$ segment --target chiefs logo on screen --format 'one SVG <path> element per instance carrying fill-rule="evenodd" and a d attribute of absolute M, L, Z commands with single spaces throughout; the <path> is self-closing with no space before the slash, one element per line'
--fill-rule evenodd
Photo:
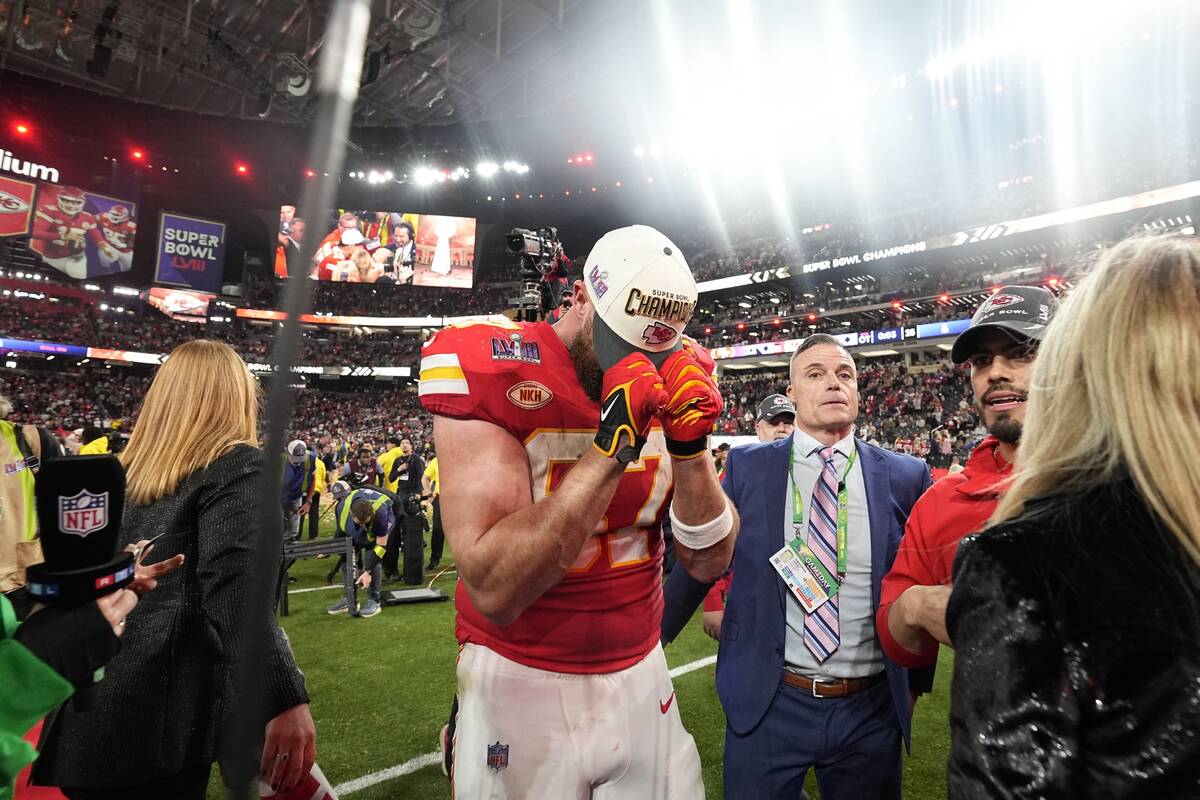
<path fill-rule="evenodd" d="M 1002 307 L 1023 302 L 1023 298 L 1019 296 L 1011 294 L 998 294 L 991 296 L 988 302 L 988 308 Z"/>
<path fill-rule="evenodd" d="M 0 191 L 0 213 L 11 214 L 26 212 L 30 207 L 28 203 L 21 198 L 4 191 Z"/>
<path fill-rule="evenodd" d="M 0 178 L 0 236 L 8 236 L 21 235 L 29 233 L 35 189 L 35 184 L 6 178 Z"/>
<path fill-rule="evenodd" d="M 527 410 L 535 410 L 543 407 L 553 400 L 553 394 L 546 386 L 534 381 L 524 381 L 513 386 L 507 393 L 508 398 L 514 405 Z"/>
<path fill-rule="evenodd" d="M 658 322 L 647 325 L 641 336 L 649 345 L 657 345 L 664 344 L 670 341 L 677 335 L 677 331 L 673 328 Z"/>

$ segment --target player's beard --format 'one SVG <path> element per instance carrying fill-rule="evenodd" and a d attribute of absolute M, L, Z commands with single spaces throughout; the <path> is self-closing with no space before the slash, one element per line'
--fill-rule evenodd
<path fill-rule="evenodd" d="M 988 432 L 996 437 L 1002 442 L 1008 444 L 1018 444 L 1020 440 L 1022 431 L 1022 423 L 1008 415 L 1004 415 L 994 420 L 988 427 Z"/>
<path fill-rule="evenodd" d="M 583 328 L 568 347 L 578 380 L 586 395 L 596 403 L 601 403 L 603 388 L 603 372 L 596 358 L 593 344 L 590 320 L 581 327 Z"/>

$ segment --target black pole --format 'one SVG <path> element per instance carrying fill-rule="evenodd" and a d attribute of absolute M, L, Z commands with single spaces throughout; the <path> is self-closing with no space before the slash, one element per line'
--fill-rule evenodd
<path fill-rule="evenodd" d="M 303 252 L 289 251 L 288 280 L 284 296 L 285 320 L 275 337 L 271 359 L 272 369 L 266 409 L 265 477 L 266 489 L 259 505 L 259 536 L 254 557 L 254 582 L 245 612 L 243 648 L 237 659 L 238 706 L 233 711 L 224 734 L 230 756 L 223 769 L 230 798 L 257 798 L 255 783 L 264 731 L 265 701 L 262 669 L 267 632 L 263 625 L 263 613 L 272 606 L 282 549 L 283 527 L 279 496 L 282 484 L 283 450 L 293 408 L 289 384 L 299 345 L 299 316 L 310 311 L 312 288 L 308 275 L 316 222 L 327 209 L 333 207 L 344 160 L 344 148 L 357 95 L 370 18 L 370 0 L 336 0 L 331 9 L 315 87 L 317 104 L 308 152 L 308 166 L 317 173 L 306 185 L 301 204 L 302 218 L 309 224 Z"/>

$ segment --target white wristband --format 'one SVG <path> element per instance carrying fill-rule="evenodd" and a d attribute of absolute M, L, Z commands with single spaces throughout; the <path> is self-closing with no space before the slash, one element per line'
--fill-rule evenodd
<path fill-rule="evenodd" d="M 733 514 L 727 500 L 721 514 L 709 521 L 698 525 L 685 525 L 675 516 L 673 503 L 668 514 L 672 524 L 672 533 L 676 541 L 691 550 L 703 550 L 716 544 L 729 535 L 733 527 Z"/>

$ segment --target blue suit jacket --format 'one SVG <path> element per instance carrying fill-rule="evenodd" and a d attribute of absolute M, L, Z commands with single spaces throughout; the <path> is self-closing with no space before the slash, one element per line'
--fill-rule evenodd
<path fill-rule="evenodd" d="M 768 561 L 783 545 L 788 454 L 793 442 L 791 437 L 779 441 L 736 448 L 729 451 L 723 488 L 740 513 L 741 524 L 732 564 L 734 574 L 723 619 L 717 665 L 717 689 L 731 730 L 742 735 L 760 723 L 780 686 L 784 663 L 786 587 Z M 919 459 L 886 451 L 855 439 L 863 474 L 871 529 L 872 577 L 872 608 L 878 609 L 881 580 L 893 563 L 911 507 L 931 483 L 929 467 Z M 884 657 L 888 684 L 906 745 L 910 742 L 910 671 Z M 913 690 L 928 691 L 932 669 L 914 671 Z"/>

